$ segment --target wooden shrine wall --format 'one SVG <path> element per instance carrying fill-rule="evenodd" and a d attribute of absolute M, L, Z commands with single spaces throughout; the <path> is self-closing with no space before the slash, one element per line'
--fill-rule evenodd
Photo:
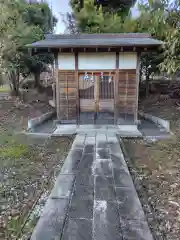
<path fill-rule="evenodd" d="M 131 69 L 133 70 L 120 70 L 118 74 L 118 79 L 117 86 L 118 84 L 117 91 L 117 97 L 116 101 L 117 113 L 119 117 L 123 116 L 126 117 L 126 115 L 133 115 L 133 116 L 138 113 L 136 113 L 137 105 L 137 88 L 136 73 L 136 69 Z"/>
<path fill-rule="evenodd" d="M 79 78 L 78 71 L 64 71 L 58 70 L 58 74 L 57 91 L 56 93 L 57 97 L 57 102 L 56 100 L 57 107 L 58 119 L 63 120 L 77 120 L 79 112 L 79 91 L 78 93 L 79 85 Z M 115 96 L 114 94 L 116 116 L 117 118 L 121 117 L 126 118 L 127 114 L 136 117 L 137 113 L 137 82 L 136 69 L 126 69 L 124 70 L 119 70 L 115 78 Z M 91 102 L 92 106 L 93 104 L 92 100 Z"/>
<path fill-rule="evenodd" d="M 59 95 L 59 97 L 57 97 L 57 106 L 58 119 L 63 120 L 76 120 L 77 114 L 77 89 L 76 76 L 76 72 L 74 71 L 58 71 L 58 89 L 57 96 Z"/>

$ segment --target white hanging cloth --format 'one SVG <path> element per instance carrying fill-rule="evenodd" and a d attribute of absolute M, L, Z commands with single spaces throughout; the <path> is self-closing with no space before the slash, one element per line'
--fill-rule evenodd
<path fill-rule="evenodd" d="M 89 78 L 88 74 L 89 73 L 85 72 L 84 80 L 86 80 L 86 82 Z"/>
<path fill-rule="evenodd" d="M 102 82 L 104 79 L 104 75 L 102 71 L 101 73 L 101 76 L 100 77 Z"/>

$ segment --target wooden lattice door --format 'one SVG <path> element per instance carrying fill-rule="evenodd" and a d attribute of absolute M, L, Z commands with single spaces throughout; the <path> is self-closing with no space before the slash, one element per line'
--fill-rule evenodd
<path fill-rule="evenodd" d="M 114 76 L 109 74 L 103 74 L 103 76 L 100 72 L 98 73 L 87 73 L 87 78 L 83 74 L 79 76 L 79 87 L 80 109 L 80 123 L 87 123 L 112 124 L 114 120 Z"/>
<path fill-rule="evenodd" d="M 110 75 L 106 75 L 98 77 L 97 78 L 96 83 L 97 81 L 99 95 L 97 101 L 98 99 L 98 106 L 99 104 L 98 111 L 101 112 L 113 112 L 114 110 L 114 77 L 113 75 L 109 76 Z"/>

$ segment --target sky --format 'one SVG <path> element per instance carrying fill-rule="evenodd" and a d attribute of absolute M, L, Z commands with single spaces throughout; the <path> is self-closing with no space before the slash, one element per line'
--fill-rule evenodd
<path fill-rule="evenodd" d="M 55 31 L 55 33 L 64 33 L 65 29 L 65 23 L 64 25 L 62 15 L 64 15 L 68 12 L 71 12 L 71 9 L 69 5 L 69 0 L 47 0 L 50 6 L 52 6 L 52 9 L 55 16 L 57 17 L 58 21 Z M 133 15 L 136 16 L 138 14 L 137 7 L 135 6 L 132 11 Z"/>
<path fill-rule="evenodd" d="M 62 15 L 64 15 L 68 12 L 71 12 L 71 9 L 69 5 L 69 0 L 48 0 L 50 6 L 52 6 L 52 9 L 55 16 L 57 17 L 58 21 L 55 32 L 58 33 L 64 33 L 65 29 L 65 23 L 64 25 Z"/>

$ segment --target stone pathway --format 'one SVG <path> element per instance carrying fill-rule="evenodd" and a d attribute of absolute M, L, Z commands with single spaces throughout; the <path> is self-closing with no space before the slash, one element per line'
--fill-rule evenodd
<path fill-rule="evenodd" d="M 31 239 L 36 240 L 127 240 L 154 240 L 149 229 L 147 222 L 125 161 L 116 135 L 111 133 L 103 134 L 89 133 L 87 134 L 78 134 L 73 143 L 72 147 L 64 164 L 61 173 L 58 178 L 50 196 L 46 204 L 42 215 L 34 231 Z"/>

